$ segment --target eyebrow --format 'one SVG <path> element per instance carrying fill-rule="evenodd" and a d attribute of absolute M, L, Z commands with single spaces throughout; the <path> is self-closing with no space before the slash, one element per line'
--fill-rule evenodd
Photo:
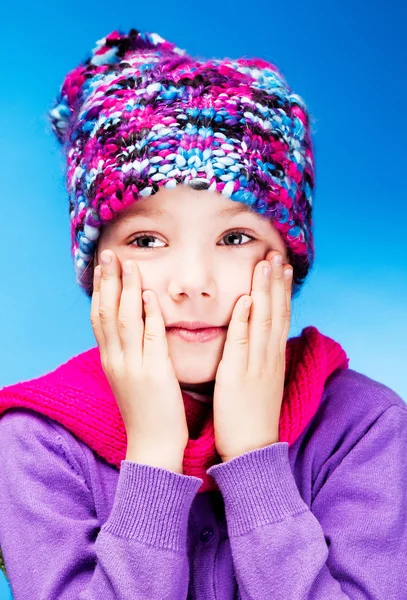
<path fill-rule="evenodd" d="M 157 208 L 155 209 L 150 206 L 145 205 L 141 206 L 136 202 L 133 206 L 123 218 L 124 221 L 127 217 L 140 215 L 141 216 L 148 216 L 154 218 L 171 216 L 171 213 L 170 213 L 164 209 Z M 238 202 L 236 206 L 229 207 L 221 210 L 218 212 L 217 216 L 223 218 L 227 216 L 230 217 L 234 216 L 243 212 L 249 213 L 252 212 L 244 203 Z"/>

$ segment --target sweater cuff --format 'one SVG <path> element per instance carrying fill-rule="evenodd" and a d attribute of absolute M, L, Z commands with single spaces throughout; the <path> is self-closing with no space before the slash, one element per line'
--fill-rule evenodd
<path fill-rule="evenodd" d="M 146 465 L 127 460 L 122 460 L 114 502 L 109 518 L 103 525 L 102 529 L 118 536 L 129 538 L 153 546 L 180 550 L 185 548 L 187 541 L 187 533 L 188 519 L 191 506 L 197 492 L 204 481 L 200 478 L 173 472 L 163 468 Z"/>
<path fill-rule="evenodd" d="M 228 531 L 230 536 L 246 533 L 254 528 L 279 521 L 288 516 L 308 510 L 308 506 L 303 500 L 300 494 L 289 463 L 288 454 L 288 442 L 277 442 L 265 447 L 248 452 L 229 461 L 211 466 L 206 473 L 214 478 L 221 492 L 224 499 Z"/>

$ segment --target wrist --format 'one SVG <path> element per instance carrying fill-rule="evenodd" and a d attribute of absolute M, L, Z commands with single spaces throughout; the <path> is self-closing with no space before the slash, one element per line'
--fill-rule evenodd
<path fill-rule="evenodd" d="M 136 450 L 130 447 L 128 447 L 126 455 L 126 460 L 137 463 L 160 468 L 175 472 L 176 473 L 183 474 L 183 456 L 174 456 L 169 453 L 164 454 L 162 453 L 158 454 L 158 453 Z"/>

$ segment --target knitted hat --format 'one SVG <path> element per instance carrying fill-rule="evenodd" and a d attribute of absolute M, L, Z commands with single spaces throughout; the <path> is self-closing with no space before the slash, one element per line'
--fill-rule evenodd
<path fill-rule="evenodd" d="M 67 74 L 49 114 L 52 129 L 63 148 L 67 165 L 66 176 L 71 226 L 71 251 L 74 261 L 77 281 L 88 296 L 92 297 L 94 257 L 101 228 L 137 200 L 155 194 L 161 185 L 173 189 L 178 183 L 217 192 L 234 201 L 242 202 L 273 223 L 281 235 L 293 268 L 293 297 L 303 282 L 314 260 L 314 247 L 312 229 L 312 196 L 314 189 L 314 160 L 308 112 L 302 97 L 292 92 L 277 66 L 259 58 L 197 60 L 155 33 L 143 33 L 131 28 L 128 34 L 115 30 L 99 41 L 85 61 Z"/>

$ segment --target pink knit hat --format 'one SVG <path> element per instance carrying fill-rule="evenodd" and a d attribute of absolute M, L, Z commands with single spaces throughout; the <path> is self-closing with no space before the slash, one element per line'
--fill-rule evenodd
<path fill-rule="evenodd" d="M 92 296 L 93 276 L 93 260 L 101 227 L 139 199 L 155 194 L 160 186 L 173 189 L 178 183 L 217 192 L 234 201 L 242 202 L 267 219 L 279 230 L 294 269 L 293 297 L 303 282 L 314 260 L 312 225 L 312 197 L 314 189 L 314 161 L 308 113 L 304 101 L 292 91 L 277 66 L 258 58 L 196 60 L 155 33 L 141 33 L 132 28 L 128 33 L 114 31 L 96 43 L 94 50 L 81 64 L 66 75 L 56 100 L 49 112 L 52 129 L 62 145 L 67 165 L 66 176 L 71 226 L 71 248 L 78 282 L 88 296 Z"/>

